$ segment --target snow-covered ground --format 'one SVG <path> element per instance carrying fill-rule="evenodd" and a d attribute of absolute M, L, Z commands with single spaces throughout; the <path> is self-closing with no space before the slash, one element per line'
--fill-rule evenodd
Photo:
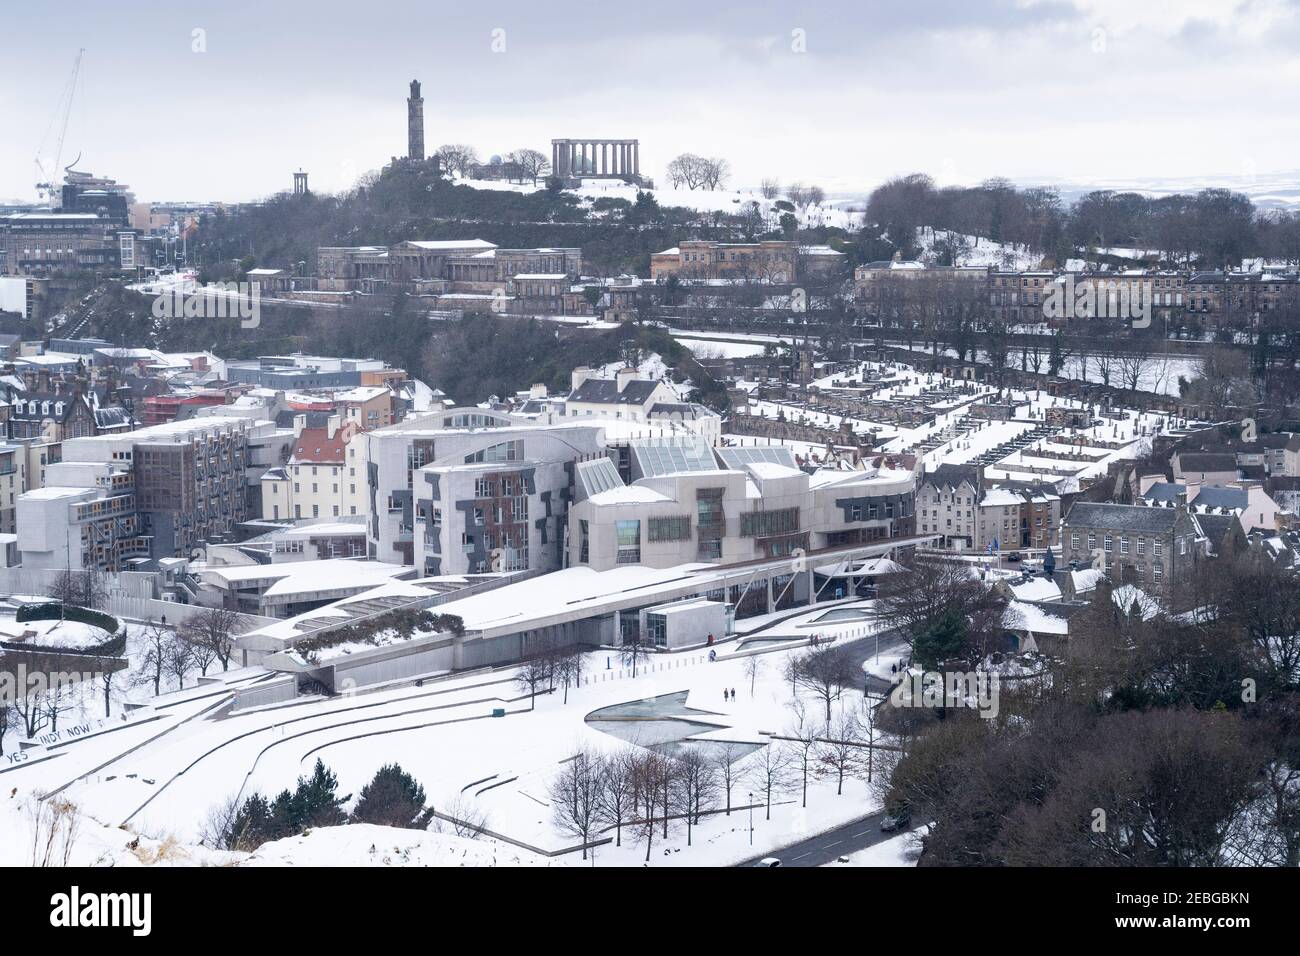
<path fill-rule="evenodd" d="M 919 840 L 925 828 L 909 833 L 901 833 L 875 845 L 849 854 L 841 861 L 825 864 L 824 867 L 911 867 L 916 866 L 919 855 Z"/>
<path fill-rule="evenodd" d="M 77 848 L 78 860 L 95 862 L 106 838 L 119 854 L 134 835 L 143 835 L 145 848 L 169 847 L 173 862 L 214 862 L 209 851 L 193 848 L 212 809 L 230 798 L 258 791 L 274 795 L 322 759 L 339 777 L 341 792 L 355 795 L 383 763 L 398 762 L 425 787 L 431 807 L 446 810 L 469 803 L 492 831 L 548 852 L 577 842 L 555 828 L 548 790 L 563 761 L 581 747 L 603 752 L 634 746 L 584 719 L 595 709 L 662 698 L 691 722 L 647 721 L 643 743 L 669 743 L 679 737 L 765 746 L 794 721 L 793 695 L 781 667 L 789 655 L 804 653 L 811 625 L 824 638 L 868 635 L 871 627 L 861 621 L 815 623 L 825 606 L 776 622 L 760 634 L 764 649 L 750 688 L 745 655 L 734 642 L 718 646 L 718 660 L 710 663 L 703 651 L 652 656 L 639 664 L 636 678 L 606 650 L 586 655 L 587 674 L 565 703 L 561 692 L 539 695 L 533 711 L 508 670 L 336 698 L 302 698 L 292 703 L 231 716 L 227 708 L 236 686 L 264 678 L 259 668 L 233 672 L 216 682 L 165 695 L 81 738 L 29 750 L 21 764 L 0 763 L 0 786 L 16 795 L 4 804 L 0 863 L 20 863 L 30 834 L 23 808 L 33 795 L 55 791 L 79 808 L 88 845 Z M 687 848 L 685 826 L 673 826 L 667 841 L 656 831 L 650 865 L 727 865 L 879 809 L 865 782 L 852 779 L 839 796 L 831 779 L 810 781 L 806 808 L 796 785 L 776 797 L 769 821 L 764 807 L 755 810 L 752 848 L 747 811 L 709 815 L 694 830 Z M 416 833 L 399 840 L 369 840 L 345 828 L 341 835 L 303 843 L 264 848 L 256 862 L 303 863 L 341 853 L 351 862 L 368 863 L 373 842 L 377 859 L 454 863 L 454 853 Z M 482 837 L 462 858 L 473 866 L 490 858 L 515 865 L 584 865 L 579 855 L 548 856 Z M 625 831 L 622 847 L 604 846 L 596 852 L 596 865 L 642 865 L 646 848 Z M 749 803 L 752 753 L 735 763 L 742 781 L 732 789 L 733 809 Z M 861 693 L 851 691 L 833 705 L 837 711 L 861 706 Z M 801 697 L 808 713 L 824 720 L 821 702 Z M 723 690 L 733 688 L 737 699 L 724 701 Z"/>
<path fill-rule="evenodd" d="M 662 185 L 644 191 L 652 194 L 660 206 L 689 208 L 702 212 L 721 212 L 734 215 L 746 215 L 756 205 L 761 215 L 774 229 L 784 211 L 774 207 L 775 201 L 788 198 L 783 194 L 772 200 L 765 199 L 756 187 L 716 190 L 677 188 Z M 855 229 L 861 225 L 861 202 L 854 200 L 827 199 L 819 206 L 810 205 L 795 211 L 801 227 L 810 228 L 821 226 Z M 581 186 L 569 191 L 589 201 L 604 197 L 634 201 L 639 188 L 618 180 L 584 179 Z M 522 184 L 480 180 L 457 180 L 462 184 L 477 189 L 529 193 L 541 188 L 530 183 Z"/>

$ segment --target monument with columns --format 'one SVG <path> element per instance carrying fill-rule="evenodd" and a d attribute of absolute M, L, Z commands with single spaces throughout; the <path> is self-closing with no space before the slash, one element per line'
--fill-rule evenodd
<path fill-rule="evenodd" d="M 639 141 L 635 139 L 614 139 L 596 138 L 578 139 L 552 139 L 551 169 L 556 176 L 567 183 L 585 178 L 619 179 L 640 185 L 644 183 L 639 166 Z"/>

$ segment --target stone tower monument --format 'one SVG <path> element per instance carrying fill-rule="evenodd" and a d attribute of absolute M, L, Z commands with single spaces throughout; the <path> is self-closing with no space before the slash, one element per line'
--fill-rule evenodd
<path fill-rule="evenodd" d="M 408 159 L 416 161 L 422 161 L 426 158 L 424 147 L 423 100 L 418 79 L 410 82 L 410 95 L 408 99 Z"/>

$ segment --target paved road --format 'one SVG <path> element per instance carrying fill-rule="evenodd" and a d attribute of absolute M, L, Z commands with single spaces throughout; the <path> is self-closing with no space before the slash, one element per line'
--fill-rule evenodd
<path fill-rule="evenodd" d="M 783 866 L 804 867 L 815 867 L 834 862 L 841 856 L 875 845 L 899 834 L 881 832 L 880 821 L 884 814 L 880 811 L 781 849 L 771 851 L 736 864 L 741 867 L 756 865 L 763 858 L 774 857 L 780 860 Z"/>
<path fill-rule="evenodd" d="M 876 655 L 877 637 L 872 635 L 841 644 L 837 641 L 834 646 L 842 647 L 849 656 L 855 666 L 859 668 Z M 879 634 L 879 651 L 882 656 L 906 646 L 906 640 L 898 630 L 894 629 Z M 864 671 L 864 686 L 868 688 L 874 696 L 885 695 L 893 686 L 890 681 L 868 675 Z"/>

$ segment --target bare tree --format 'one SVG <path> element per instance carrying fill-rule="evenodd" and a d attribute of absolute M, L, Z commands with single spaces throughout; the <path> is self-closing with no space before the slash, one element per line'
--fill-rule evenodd
<path fill-rule="evenodd" d="M 570 648 L 559 653 L 555 659 L 555 676 L 563 689 L 563 701 L 566 705 L 570 687 L 576 687 L 580 683 L 584 661 L 582 651 L 577 648 Z"/>
<path fill-rule="evenodd" d="M 633 677 L 637 677 L 637 668 L 639 660 L 649 652 L 644 640 L 644 635 L 638 625 L 633 625 L 632 630 L 623 634 L 623 641 L 619 649 L 621 665 L 631 667 Z"/>
<path fill-rule="evenodd" d="M 816 725 L 808 714 L 802 700 L 795 699 L 791 705 L 793 713 L 793 719 L 785 734 L 790 738 L 793 757 L 801 777 L 802 787 L 802 806 L 806 807 L 809 776 L 815 770 L 814 757 L 818 742 Z"/>
<path fill-rule="evenodd" d="M 743 667 L 744 676 L 749 679 L 751 692 L 751 700 L 754 696 L 755 692 L 756 679 L 763 666 L 763 662 L 757 654 L 752 654 L 746 658 Z"/>
<path fill-rule="evenodd" d="M 794 685 L 812 694 L 825 704 L 825 722 L 828 727 L 831 720 L 831 704 L 841 696 L 844 687 L 856 684 L 862 674 L 844 649 L 826 645 L 814 648 L 804 655 L 793 660 L 791 678 Z"/>
<path fill-rule="evenodd" d="M 703 160 L 703 188 L 712 191 L 717 191 L 724 188 L 730 176 L 730 164 L 725 158 L 714 157 Z"/>
<path fill-rule="evenodd" d="M 451 820 L 447 821 L 431 813 L 433 832 L 443 832 L 448 825 L 454 835 L 469 839 L 476 839 L 488 829 L 488 814 L 471 799 L 461 792 L 446 805 L 442 811 Z"/>
<path fill-rule="evenodd" d="M 235 638 L 239 630 L 240 616 L 236 611 L 220 607 L 213 607 L 203 609 L 182 622 L 177 629 L 177 633 L 193 650 L 195 659 L 205 676 L 208 667 L 215 661 L 220 661 L 223 671 L 228 671 L 235 647 Z"/>
<path fill-rule="evenodd" d="M 587 844 L 593 829 L 598 823 L 604 761 L 585 747 L 563 763 L 561 771 L 551 782 L 549 790 L 554 820 L 560 830 L 578 838 L 582 844 L 582 859 L 587 859 Z"/>
<path fill-rule="evenodd" d="M 10 727 L 15 724 L 18 716 L 11 702 L 0 699 L 0 756 L 4 755 L 4 738 Z"/>
<path fill-rule="evenodd" d="M 786 195 L 790 202 L 800 209 L 805 208 L 809 201 L 809 194 L 808 187 L 801 182 L 795 182 L 790 184 L 786 191 Z"/>
<path fill-rule="evenodd" d="M 464 144 L 444 144 L 438 148 L 435 154 L 439 159 L 443 168 L 462 178 L 467 175 L 470 167 L 479 164 L 479 158 L 475 149 L 471 146 Z"/>
<path fill-rule="evenodd" d="M 242 805 L 239 792 L 235 791 L 230 794 L 221 802 L 210 807 L 206 814 L 200 830 L 200 843 L 205 846 L 220 849 L 252 850 L 256 848 L 247 844 L 243 834 L 234 834 L 236 822 L 239 818 Z"/>
<path fill-rule="evenodd" d="M 765 818 L 770 820 L 771 806 L 773 797 L 782 795 L 792 783 L 790 753 L 774 739 L 754 755 L 750 761 L 747 771 L 747 777 L 754 789 L 762 794 L 766 807 Z"/>
<path fill-rule="evenodd" d="M 167 668 L 168 647 L 173 639 L 173 632 L 164 624 L 149 619 L 144 626 L 144 650 L 139 659 L 138 681 L 152 684 L 155 697 L 160 694 L 162 678 Z"/>
<path fill-rule="evenodd" d="M 549 655 L 540 655 L 523 662 L 515 677 L 515 684 L 522 691 L 528 693 L 530 700 L 530 710 L 535 709 L 535 698 L 539 687 L 552 678 L 553 666 Z"/>
<path fill-rule="evenodd" d="M 858 736 L 866 748 L 866 768 L 868 784 L 872 783 L 876 764 L 876 742 L 879 735 L 878 720 L 878 710 L 879 704 L 874 704 L 869 700 L 864 702 L 857 716 L 859 727 Z"/>
<path fill-rule="evenodd" d="M 106 667 L 99 675 L 103 693 L 104 706 L 106 718 L 111 716 L 111 695 L 117 672 L 111 669 Z"/>
<path fill-rule="evenodd" d="M 173 633 L 169 639 L 164 652 L 164 668 L 169 675 L 175 679 L 178 689 L 183 689 L 185 677 L 195 663 L 192 647 Z"/>
<path fill-rule="evenodd" d="M 507 155 L 506 160 L 518 166 L 522 174 L 532 180 L 534 186 L 550 172 L 550 161 L 543 152 L 529 148 L 524 148 L 513 151 Z"/>
<path fill-rule="evenodd" d="M 844 778 L 855 776 L 866 764 L 869 750 L 864 748 L 862 740 L 862 725 L 857 715 L 841 713 L 828 729 L 826 738 L 818 743 L 816 753 L 818 761 L 837 778 L 837 795 L 842 795 Z"/>
<path fill-rule="evenodd" d="M 649 860 L 653 842 L 657 813 L 661 805 L 667 806 L 668 800 L 660 800 L 661 794 L 669 794 L 671 787 L 672 773 L 669 758 L 654 751 L 645 750 L 637 753 L 633 765 L 633 785 L 635 813 L 641 818 L 634 821 L 637 831 L 646 844 L 645 861 Z M 665 812 L 664 828 L 667 833 L 668 820 Z"/>
<path fill-rule="evenodd" d="M 621 846 L 621 832 L 630 815 L 637 810 L 637 778 L 638 760 L 636 750 L 624 749 L 602 760 L 597 803 L 597 813 L 601 824 L 607 828 L 611 826 L 616 830 L 615 846 Z"/>
<path fill-rule="evenodd" d="M 717 767 L 695 748 L 685 751 L 675 762 L 673 781 L 676 806 L 685 819 L 687 830 L 687 846 L 692 845 L 692 835 L 694 826 L 698 825 L 701 815 L 706 809 L 710 809 L 718 788 Z"/>
<path fill-rule="evenodd" d="M 820 207 L 826 197 L 825 189 L 817 185 L 810 185 L 807 190 L 808 204 Z"/>
<path fill-rule="evenodd" d="M 53 680 L 47 690 L 39 698 L 43 721 L 48 724 L 53 732 L 57 732 L 59 720 L 61 716 L 74 710 L 76 706 L 71 685 L 58 680 Z"/>
<path fill-rule="evenodd" d="M 778 180 L 774 178 L 764 178 L 761 183 L 760 188 L 760 194 L 769 201 L 775 199 L 780 193 L 780 185 Z"/>
<path fill-rule="evenodd" d="M 95 569 L 73 570 L 62 570 L 48 589 L 50 597 L 64 605 L 96 609 L 103 608 L 107 598 L 107 589 L 103 573 Z"/>
<path fill-rule="evenodd" d="M 720 788 L 725 800 L 725 814 L 729 817 L 731 809 L 731 797 L 733 788 L 739 781 L 739 772 L 736 764 L 745 756 L 745 751 L 735 742 L 728 741 L 722 743 L 720 749 L 716 751 L 713 760 Z"/>
<path fill-rule="evenodd" d="M 44 726 L 45 712 L 41 693 L 25 693 L 26 688 L 17 688 L 15 696 L 10 705 L 12 711 L 21 723 L 21 733 L 30 740 Z"/>
<path fill-rule="evenodd" d="M 686 187 L 692 191 L 702 188 L 706 188 L 710 177 L 709 160 L 691 153 L 683 153 L 671 160 L 667 167 L 667 173 L 669 180 L 675 188 Z"/>

